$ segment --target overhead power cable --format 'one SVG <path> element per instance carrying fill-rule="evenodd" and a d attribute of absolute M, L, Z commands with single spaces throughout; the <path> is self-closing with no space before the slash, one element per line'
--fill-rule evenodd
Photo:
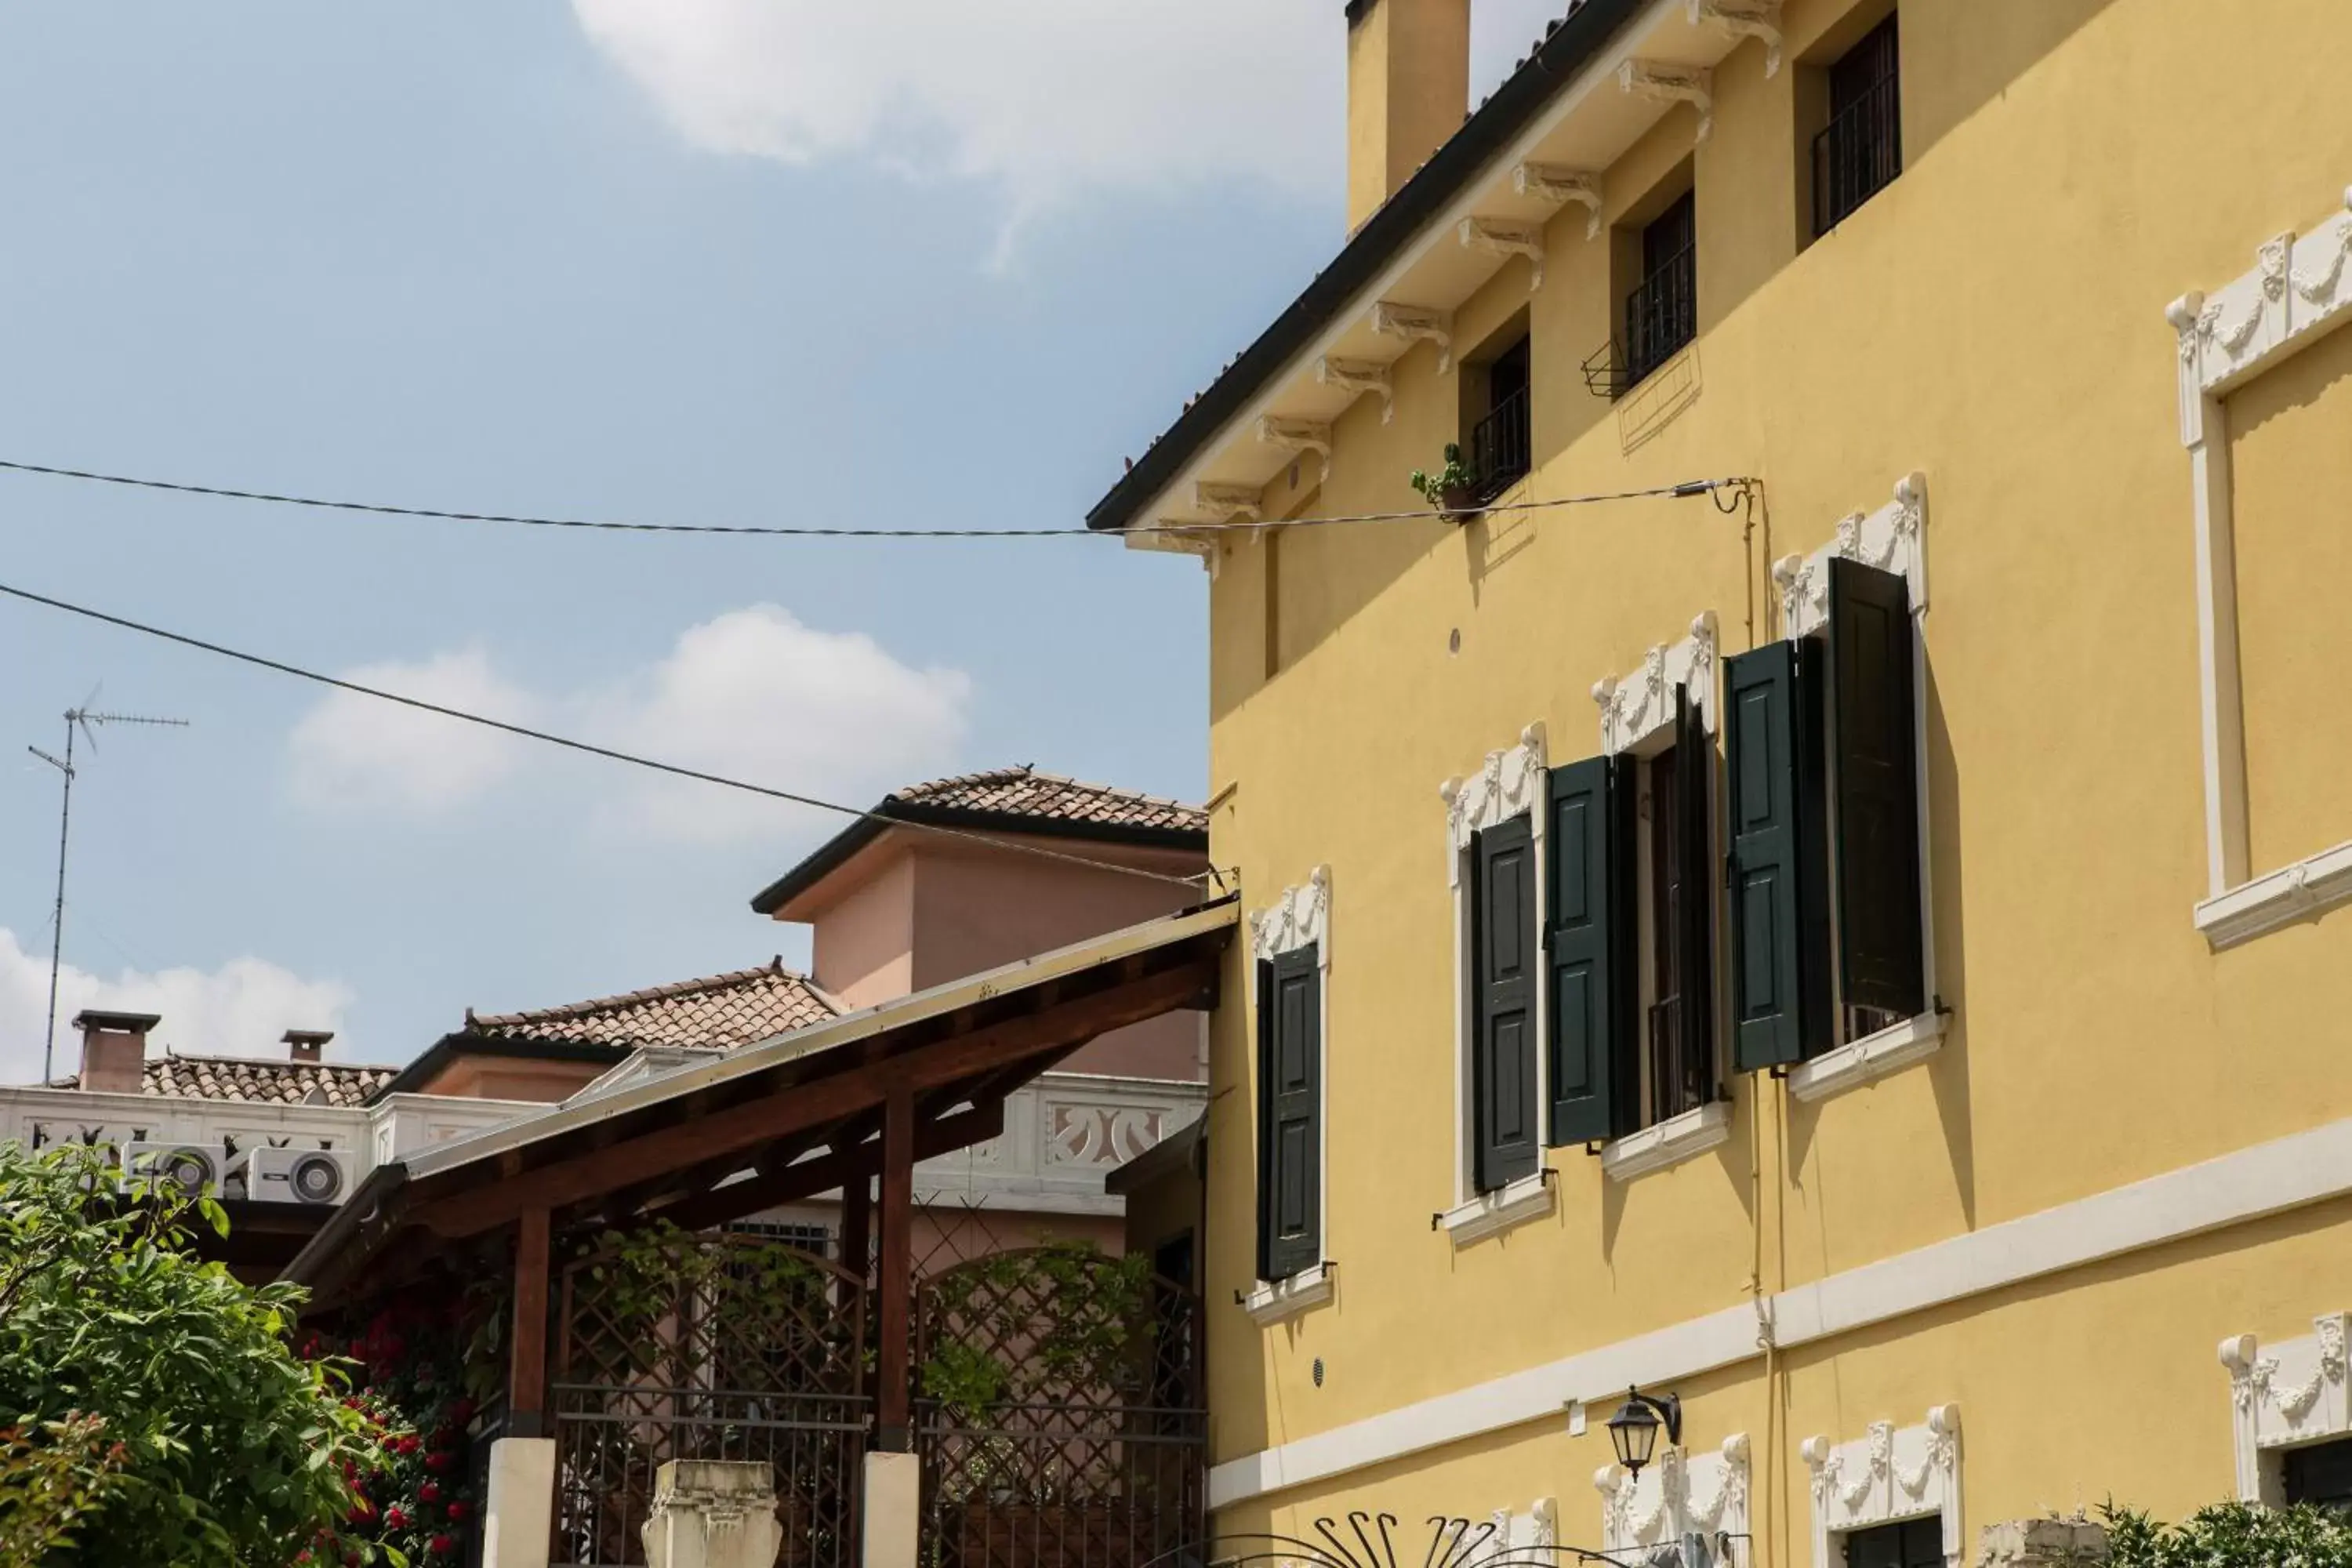
<path fill-rule="evenodd" d="M 1179 877 L 1025 844 L 981 832 L 904 818 L 650 758 L 341 679 L 2 583 L 0 594 L 330 688 L 435 714 L 542 743 L 686 779 L 895 827 L 976 842 L 1046 859 L 1194 889 L 1215 879 L 1214 871 Z"/>
<path fill-rule="evenodd" d="M 196 484 L 1 459 L 0 470 L 146 490 L 392 517 L 593 531 L 804 538 L 950 540 L 1073 538 L 1111 539 L 1129 535 L 1183 535 L 1352 524 L 1382 524 L 1444 519 L 1454 515 L 1437 509 L 1208 522 L 1162 522 L 1107 531 L 1080 526 L 996 529 L 907 529 L 807 525 L 770 525 L 637 521 L 438 509 Z M 1728 477 L 1610 492 L 1498 502 L 1476 510 L 1486 512 L 1530 512 L 1636 500 L 1696 497 L 1750 486 L 1751 479 Z"/>

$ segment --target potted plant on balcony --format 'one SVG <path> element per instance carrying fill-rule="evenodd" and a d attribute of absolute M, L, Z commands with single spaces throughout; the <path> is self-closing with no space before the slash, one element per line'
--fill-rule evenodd
<path fill-rule="evenodd" d="M 1460 522 L 1478 510 L 1475 493 L 1476 477 L 1475 468 L 1465 461 L 1458 443 L 1447 443 L 1443 449 L 1444 464 L 1435 473 L 1416 469 L 1410 476 L 1411 486 L 1451 521 Z"/>

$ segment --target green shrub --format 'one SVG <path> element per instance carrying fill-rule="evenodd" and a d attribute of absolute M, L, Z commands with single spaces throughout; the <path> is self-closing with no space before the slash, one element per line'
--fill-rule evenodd
<path fill-rule="evenodd" d="M 2101 1511 L 2110 1538 L 2110 1568 L 2352 1568 L 2352 1520 L 2306 1505 L 2279 1511 L 2234 1501 L 2205 1507 L 2177 1526 L 2153 1521 L 2144 1513 L 2109 1505 Z"/>

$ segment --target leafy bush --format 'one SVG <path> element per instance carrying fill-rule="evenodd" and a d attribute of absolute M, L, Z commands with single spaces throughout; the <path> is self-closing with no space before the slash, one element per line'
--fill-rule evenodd
<path fill-rule="evenodd" d="M 263 1568 L 371 1552 L 341 1533 L 356 1500 L 349 1476 L 383 1462 L 362 1415 L 343 1402 L 335 1366 L 304 1362 L 288 1342 L 299 1290 L 284 1284 L 248 1288 L 189 1247 L 197 1218 L 226 1235 L 226 1219 L 216 1203 L 114 1172 L 100 1152 L 77 1146 L 35 1152 L 0 1143 L 0 1417 L 16 1429 L 0 1496 L 0 1519 L 40 1562 L 42 1531 L 71 1537 L 74 1561 L 96 1568 L 169 1563 L 177 1568 Z"/>
<path fill-rule="evenodd" d="M 2110 1540 L 2109 1568 L 2352 1568 L 2352 1520 L 2305 1504 L 2281 1512 L 2232 1500 L 2199 1510 L 2185 1524 L 2170 1525 L 2151 1521 L 2145 1513 L 2109 1505 L 2101 1511 Z"/>

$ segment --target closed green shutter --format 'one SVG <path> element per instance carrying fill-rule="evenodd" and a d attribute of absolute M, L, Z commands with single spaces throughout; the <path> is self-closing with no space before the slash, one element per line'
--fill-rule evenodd
<path fill-rule="evenodd" d="M 1475 1019 L 1473 1052 L 1474 1178 L 1478 1191 L 1491 1191 L 1536 1171 L 1540 1159 L 1537 1074 L 1536 968 L 1539 961 L 1536 920 L 1536 870 L 1529 819 L 1519 816 L 1478 832 L 1473 858 Z"/>
<path fill-rule="evenodd" d="M 1259 963 L 1260 1125 L 1260 1278 L 1272 1280 L 1288 1278 L 1320 1262 L 1320 1152 L 1321 995 L 1318 949 L 1310 945 Z"/>
<path fill-rule="evenodd" d="M 1631 789 L 1622 785 L 1620 759 L 1601 756 L 1551 771 L 1547 839 L 1549 1029 L 1549 1142 L 1556 1145 L 1607 1140 L 1633 1129 L 1639 1075 L 1633 1054 L 1636 944 L 1631 900 Z"/>
<path fill-rule="evenodd" d="M 1821 644 L 1810 639 L 1775 643 L 1728 659 L 1727 673 L 1727 795 L 1731 847 L 1728 872 L 1736 1067 L 1743 1072 L 1794 1063 L 1828 1047 L 1832 1012 L 1829 991 L 1825 802 L 1819 724 Z"/>
<path fill-rule="evenodd" d="M 1676 858 L 1672 929 L 1676 945 L 1675 969 L 1680 1058 L 1694 1079 L 1687 1087 L 1692 1097 L 1702 1103 L 1715 1097 L 1714 926 L 1714 741 L 1704 725 L 1700 705 L 1687 686 L 1678 687 L 1675 768 Z"/>
<path fill-rule="evenodd" d="M 1828 641 L 1832 694 L 1832 731 L 1836 800 L 1840 972 L 1843 1003 L 1912 1016 L 1926 1010 L 1920 910 L 1913 629 L 1905 578 L 1851 561 L 1831 561 Z"/>

